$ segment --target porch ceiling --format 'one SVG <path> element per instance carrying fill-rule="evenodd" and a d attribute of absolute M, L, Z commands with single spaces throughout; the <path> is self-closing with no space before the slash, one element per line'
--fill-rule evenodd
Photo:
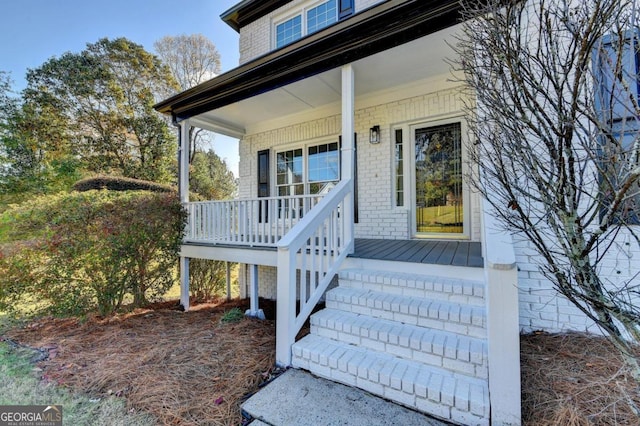
<path fill-rule="evenodd" d="M 338 112 L 341 99 L 341 71 L 339 67 L 232 104 L 194 116 L 202 124 L 208 124 L 224 133 L 224 126 L 234 130 L 236 135 L 255 124 L 335 105 Z M 360 97 L 377 93 L 450 72 L 450 67 L 445 60 L 454 56 L 453 52 L 447 41 L 451 42 L 453 36 L 459 28 L 459 24 L 413 41 L 353 62 L 355 78 L 356 103 Z"/>

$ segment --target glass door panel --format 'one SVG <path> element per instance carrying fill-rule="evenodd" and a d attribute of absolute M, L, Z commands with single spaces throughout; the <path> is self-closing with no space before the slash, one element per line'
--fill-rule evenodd
<path fill-rule="evenodd" d="M 415 212 L 416 234 L 426 236 L 433 234 L 462 234 L 464 230 L 462 176 L 461 126 L 459 122 L 449 124 L 415 129 Z"/>

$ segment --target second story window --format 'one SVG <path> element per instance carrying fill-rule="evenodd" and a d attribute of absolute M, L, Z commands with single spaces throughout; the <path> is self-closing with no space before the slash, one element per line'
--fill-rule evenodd
<path fill-rule="evenodd" d="M 300 13 L 283 21 L 276 23 L 275 28 L 275 47 L 280 48 L 308 34 L 310 34 L 337 22 L 338 18 L 338 7 L 337 2 L 340 0 L 330 0 L 317 3 L 309 3 L 307 7 L 303 7 Z"/>
<path fill-rule="evenodd" d="M 276 47 L 278 48 L 290 43 L 302 37 L 302 15 L 298 15 L 276 26 Z"/>
<path fill-rule="evenodd" d="M 336 0 L 330 0 L 315 7 L 307 11 L 307 33 L 310 34 L 323 28 L 337 21 L 337 13 Z"/>

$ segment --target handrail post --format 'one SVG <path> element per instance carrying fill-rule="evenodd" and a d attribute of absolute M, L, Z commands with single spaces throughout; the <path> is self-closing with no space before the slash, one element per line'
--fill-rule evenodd
<path fill-rule="evenodd" d="M 291 365 L 291 347 L 295 340 L 294 328 L 296 299 L 296 288 L 295 284 L 296 276 L 296 268 L 295 261 L 296 251 L 291 250 L 287 247 L 279 247 L 277 255 L 277 296 L 276 307 L 277 311 L 276 326 L 276 363 L 281 366 L 287 366 Z"/>
<path fill-rule="evenodd" d="M 520 364 L 519 315 L 518 281 L 516 259 L 511 235 L 504 231 L 488 210 L 488 202 L 483 199 L 482 208 L 483 252 L 485 260 L 484 274 L 487 288 L 486 301 L 488 349 L 489 385 L 491 412 L 491 423 L 497 425 L 521 425 Z"/>

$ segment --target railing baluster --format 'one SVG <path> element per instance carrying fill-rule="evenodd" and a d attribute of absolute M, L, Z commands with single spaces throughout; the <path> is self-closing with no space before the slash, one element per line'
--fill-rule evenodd
<path fill-rule="evenodd" d="M 233 215 L 233 202 L 230 202 L 226 207 L 225 217 L 227 222 L 225 226 L 227 229 L 227 235 L 226 242 L 232 242 L 234 233 L 235 223 L 235 218 Z"/>
<path fill-rule="evenodd" d="M 300 310 L 302 309 L 307 300 L 307 254 L 305 249 L 299 250 L 300 256 L 299 281 L 299 292 Z"/>
<path fill-rule="evenodd" d="M 273 200 L 266 200 L 265 203 L 267 207 L 267 209 L 265 213 L 265 221 L 267 224 L 267 228 L 268 236 L 267 243 L 270 244 L 273 242 L 272 239 L 272 220 L 273 216 L 275 213 L 275 209 L 273 206 Z"/>
<path fill-rule="evenodd" d="M 185 228 L 185 240 L 215 243 L 260 246 L 273 246 L 301 221 L 305 216 L 310 213 L 323 197 L 316 194 L 309 195 L 278 197 L 263 197 L 255 199 L 194 202 L 185 203 L 184 206 L 188 214 L 188 218 Z M 338 230 L 343 227 L 334 225 L 333 234 L 326 233 L 324 242 L 315 241 L 316 250 L 330 248 L 330 239 L 337 238 L 338 246 L 342 240 Z M 341 222 L 341 216 L 337 214 L 333 216 Z M 315 260 L 316 270 L 321 265 Z"/>
<path fill-rule="evenodd" d="M 326 255 L 326 234 L 325 236 L 326 218 L 319 230 L 320 231 L 319 252 L 318 256 L 320 261 L 319 270 L 319 277 L 318 282 L 324 278 L 325 265 Z M 318 283 L 316 283 L 317 288 Z"/>

